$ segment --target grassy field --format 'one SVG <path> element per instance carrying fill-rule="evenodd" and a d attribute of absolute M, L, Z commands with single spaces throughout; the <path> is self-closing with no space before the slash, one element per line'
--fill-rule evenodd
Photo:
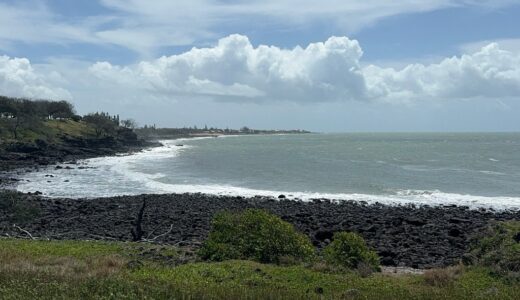
<path fill-rule="evenodd" d="M 281 266 L 261 264 L 247 261 L 229 261 L 218 263 L 197 262 L 192 252 L 165 246 L 135 243 L 112 243 L 69 241 L 35 241 L 8 239 L 0 239 L 0 299 L 223 299 L 512 299 L 516 299 L 520 292 L 520 286 L 511 285 L 489 275 L 486 270 L 471 268 L 438 271 L 424 275 L 397 275 L 374 274 L 365 278 L 353 272 L 333 272 L 317 265 L 309 266 Z"/>
<path fill-rule="evenodd" d="M 18 141 L 27 142 L 33 142 L 37 139 L 44 139 L 50 142 L 58 142 L 58 135 L 67 135 L 73 137 L 86 137 L 95 135 L 94 129 L 84 122 L 78 122 L 71 120 L 47 120 L 36 128 L 32 128 L 20 129 L 18 133 L 19 137 Z M 6 130 L 0 130 L 0 140 L 8 142 L 13 142 L 15 141 L 11 133 Z"/>

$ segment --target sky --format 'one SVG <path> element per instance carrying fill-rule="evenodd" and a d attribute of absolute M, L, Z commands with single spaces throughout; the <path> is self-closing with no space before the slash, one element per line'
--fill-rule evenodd
<path fill-rule="evenodd" d="M 191 0 L 0 0 L 0 94 L 8 96 L 72 101 L 79 114 L 104 111 L 135 119 L 140 125 L 151 124 L 162 127 L 209 126 L 236 128 L 244 126 L 263 129 L 304 129 L 321 132 L 405 131 L 520 131 L 520 0 Z"/>

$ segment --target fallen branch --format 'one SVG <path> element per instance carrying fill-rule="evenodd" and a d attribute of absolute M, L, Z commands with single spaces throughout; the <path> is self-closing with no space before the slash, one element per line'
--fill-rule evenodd
<path fill-rule="evenodd" d="M 150 239 L 150 237 L 164 224 L 160 224 L 154 228 L 147 236 L 146 239 Z"/>
<path fill-rule="evenodd" d="M 159 238 L 168 234 L 173 230 L 174 225 L 172 223 L 168 231 L 162 234 L 158 235 L 151 239 L 145 239 L 142 241 L 148 242 L 152 242 Z"/>
<path fill-rule="evenodd" d="M 24 229 L 20 227 L 15 224 L 13 224 L 13 227 L 17 229 L 23 233 L 24 233 L 29 236 L 32 240 L 36 240 L 35 239 L 32 235 L 31 233 Z"/>

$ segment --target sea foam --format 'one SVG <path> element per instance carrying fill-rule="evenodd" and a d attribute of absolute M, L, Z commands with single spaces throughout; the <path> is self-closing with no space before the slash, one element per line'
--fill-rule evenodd
<path fill-rule="evenodd" d="M 26 174 L 18 186 L 18 190 L 24 192 L 31 192 L 40 191 L 45 196 L 53 198 L 59 197 L 86 198 L 104 197 L 150 193 L 157 194 L 180 193 L 199 193 L 222 196 L 238 196 L 249 197 L 260 196 L 277 198 L 280 194 L 289 199 L 299 199 L 305 201 L 316 199 L 344 200 L 363 201 L 370 204 L 377 203 L 389 205 L 403 205 L 407 204 L 436 206 L 449 205 L 467 206 L 474 209 L 481 208 L 492 208 L 498 210 L 520 210 L 520 197 L 491 197 L 442 192 L 438 190 L 412 190 L 406 189 L 393 191 L 383 195 L 356 193 L 318 193 L 310 191 L 292 191 L 255 189 L 223 184 L 176 184 L 166 183 L 161 181 L 166 175 L 162 173 L 145 173 L 136 168 L 137 164 L 145 165 L 149 162 L 165 159 L 175 159 L 184 151 L 188 151 L 194 146 L 182 145 L 184 139 L 161 141 L 163 146 L 149 149 L 133 154 L 89 159 L 80 161 L 78 166 L 73 169 L 56 169 L 52 166 L 39 171 Z"/>

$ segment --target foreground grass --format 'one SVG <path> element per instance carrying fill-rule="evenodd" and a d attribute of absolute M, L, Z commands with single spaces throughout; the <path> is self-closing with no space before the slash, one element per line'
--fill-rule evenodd
<path fill-rule="evenodd" d="M 0 239 L 0 299 L 218 299 L 408 299 L 515 299 L 520 293 L 520 287 L 507 284 L 491 276 L 485 269 L 466 269 L 446 281 L 442 271 L 431 279 L 421 275 L 392 276 L 376 274 L 364 279 L 355 273 L 328 273 L 312 266 L 293 266 L 287 267 L 262 264 L 246 261 L 228 261 L 220 263 L 191 262 L 179 265 L 180 261 L 195 260 L 182 250 L 167 247 L 142 244 L 65 241 L 31 241 L 7 239 Z"/>

